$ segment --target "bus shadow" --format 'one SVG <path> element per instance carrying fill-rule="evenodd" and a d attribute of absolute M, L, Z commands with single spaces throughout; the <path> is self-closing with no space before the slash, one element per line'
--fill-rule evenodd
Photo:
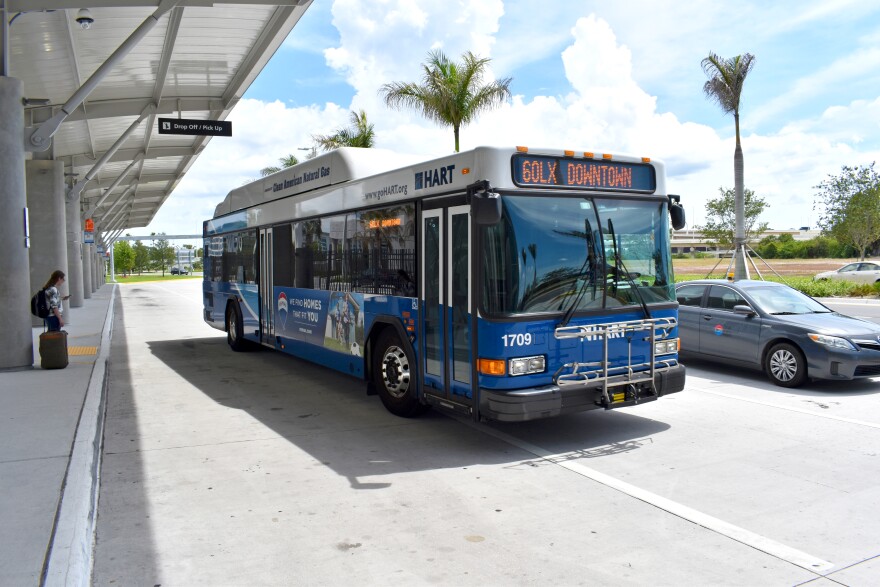
<path fill-rule="evenodd" d="M 621 412 L 595 411 L 517 424 L 478 424 L 468 426 L 434 409 L 415 419 L 398 418 L 385 410 L 377 396 L 367 396 L 363 381 L 297 358 L 270 351 L 239 353 L 230 352 L 223 337 L 148 342 L 151 352 L 195 388 L 221 406 L 244 411 L 258 423 L 309 453 L 314 459 L 347 479 L 354 489 L 381 489 L 389 486 L 394 474 L 418 470 L 434 470 L 488 464 L 506 465 L 534 459 L 535 455 L 484 433 L 482 427 L 490 427 L 516 437 L 524 437 L 555 452 L 567 452 L 567 458 L 592 458 L 637 450 L 655 434 L 670 428 L 667 424 Z"/>

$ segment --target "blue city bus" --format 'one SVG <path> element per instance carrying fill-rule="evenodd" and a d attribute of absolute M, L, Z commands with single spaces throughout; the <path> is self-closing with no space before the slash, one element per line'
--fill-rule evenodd
<path fill-rule="evenodd" d="M 670 229 L 684 226 L 684 213 L 677 196 L 667 194 L 663 163 L 647 158 L 550 149 L 482 147 L 425 162 L 383 150 L 344 148 L 329 152 L 231 191 L 204 225 L 204 320 L 225 333 L 234 352 L 264 346 L 358 377 L 396 415 L 411 418 L 430 406 L 446 408 L 479 420 L 522 421 L 586 410 L 637 405 L 683 389 L 686 369 L 678 362 L 678 320 L 670 251 Z"/>

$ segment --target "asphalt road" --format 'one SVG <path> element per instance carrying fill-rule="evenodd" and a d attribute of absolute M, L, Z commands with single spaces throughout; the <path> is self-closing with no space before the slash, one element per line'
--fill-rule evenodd
<path fill-rule="evenodd" d="M 273 352 L 231 353 L 222 334 L 202 324 L 199 281 L 120 286 L 111 360 L 94 576 L 94 585 L 579 585 L 868 585 L 880 574 L 880 380 L 810 385 L 797 391 L 774 387 L 761 373 L 691 362 L 684 392 L 642 406 L 519 424 L 478 425 L 434 411 L 412 421 L 394 417 L 349 377 Z"/>
<path fill-rule="evenodd" d="M 837 298 L 821 298 L 818 300 L 828 307 L 838 312 L 874 322 L 880 323 L 880 301 L 874 300 L 845 299 Z"/>

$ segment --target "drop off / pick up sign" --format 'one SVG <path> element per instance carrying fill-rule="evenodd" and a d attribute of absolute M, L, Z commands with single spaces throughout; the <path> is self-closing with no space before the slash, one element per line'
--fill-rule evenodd
<path fill-rule="evenodd" d="M 231 121 L 200 120 L 190 119 L 182 119 L 158 118 L 159 134 L 200 135 L 223 136 L 232 137 Z"/>

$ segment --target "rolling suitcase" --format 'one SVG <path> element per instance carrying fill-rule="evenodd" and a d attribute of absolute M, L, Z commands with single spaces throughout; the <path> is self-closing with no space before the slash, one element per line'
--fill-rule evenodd
<path fill-rule="evenodd" d="M 39 335 L 39 349 L 41 360 L 41 367 L 44 369 L 56 369 L 65 368 L 68 364 L 67 331 L 48 331 Z"/>

